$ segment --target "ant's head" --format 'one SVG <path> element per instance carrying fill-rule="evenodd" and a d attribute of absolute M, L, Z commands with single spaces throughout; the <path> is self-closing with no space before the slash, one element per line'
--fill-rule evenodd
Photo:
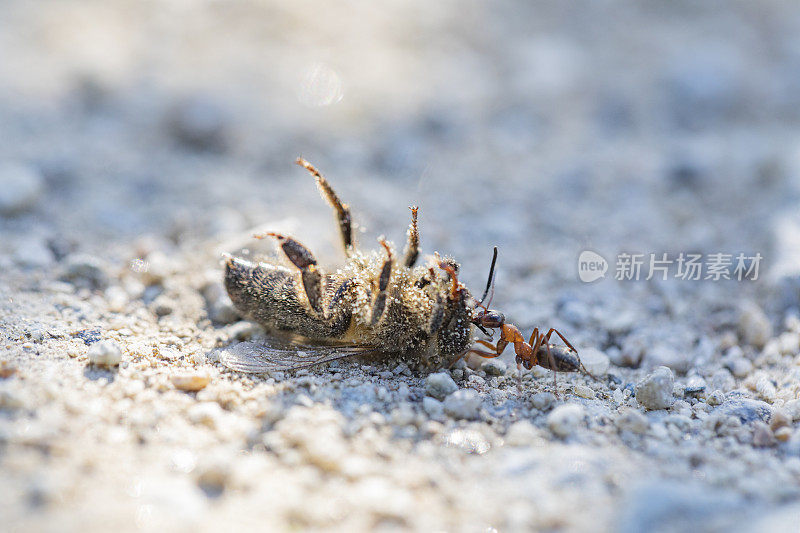
<path fill-rule="evenodd" d="M 485 328 L 495 329 L 500 328 L 505 324 L 505 317 L 503 313 L 494 310 L 483 308 L 477 308 L 473 315 L 472 322 L 481 329 L 485 331 Z"/>

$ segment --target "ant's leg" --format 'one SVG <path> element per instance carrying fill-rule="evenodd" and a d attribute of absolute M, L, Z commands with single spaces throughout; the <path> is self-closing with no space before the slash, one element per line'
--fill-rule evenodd
<path fill-rule="evenodd" d="M 317 267 L 317 262 L 312 253 L 298 241 L 292 238 L 276 233 L 269 232 L 261 235 L 255 235 L 255 237 L 261 239 L 267 237 L 274 237 L 279 243 L 282 250 L 290 261 L 301 270 L 302 281 L 304 291 L 310 305 L 315 312 L 322 313 L 322 272 Z"/>
<path fill-rule="evenodd" d="M 407 247 L 405 252 L 404 265 L 407 267 L 413 267 L 416 262 L 419 255 L 419 235 L 417 223 L 417 218 L 418 206 L 411 206 L 410 208 L 412 215 L 412 220 L 408 230 L 408 238 Z"/>
<path fill-rule="evenodd" d="M 376 324 L 380 319 L 385 308 L 386 300 L 386 290 L 388 286 L 391 274 L 393 259 L 391 249 L 382 237 L 380 243 L 386 251 L 387 256 L 383 264 L 379 280 L 378 292 L 373 305 L 371 320 L 371 324 Z"/>
<path fill-rule="evenodd" d="M 313 165 L 301 158 L 297 158 L 296 163 L 310 172 L 315 178 L 316 182 L 321 194 L 328 204 L 335 209 L 346 256 L 350 256 L 353 250 L 354 246 L 352 235 L 352 223 L 350 211 L 348 205 L 342 202 L 328 182 Z"/>

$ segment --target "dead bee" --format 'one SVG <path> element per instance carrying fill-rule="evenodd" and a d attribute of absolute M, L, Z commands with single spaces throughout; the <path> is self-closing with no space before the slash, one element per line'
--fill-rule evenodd
<path fill-rule="evenodd" d="M 255 354 L 234 354 L 228 351 L 221 361 L 231 369 L 246 372 L 262 372 L 303 368 L 354 355 L 389 354 L 406 357 L 411 363 L 429 370 L 451 365 L 471 352 L 484 357 L 498 357 L 509 343 L 515 348 L 517 367 L 530 369 L 536 364 L 555 371 L 572 372 L 582 367 L 574 347 L 554 328 L 541 335 L 537 328 L 527 343 L 517 327 L 506 323 L 503 314 L 488 308 L 491 299 L 484 305 L 487 295 L 493 291 L 497 251 L 495 247 L 486 288 L 479 301 L 458 280 L 459 265 L 452 258 L 431 257 L 425 266 L 415 266 L 419 256 L 419 237 L 416 207 L 411 207 L 411 218 L 404 255 L 398 261 L 392 246 L 381 237 L 379 251 L 364 253 L 357 250 L 353 241 L 350 209 L 338 197 L 326 179 L 308 162 L 299 158 L 297 162 L 313 175 L 323 198 L 335 209 L 347 262 L 334 273 L 324 272 L 308 249 L 292 237 L 276 233 L 266 233 L 256 238 L 274 238 L 294 268 L 288 268 L 275 262 L 255 262 L 231 256 L 226 261 L 225 283 L 228 294 L 238 310 L 279 337 Z M 500 337 L 496 345 L 484 340 L 476 341 L 492 352 L 472 348 L 475 328 L 492 337 L 490 330 L 500 329 Z M 566 346 L 550 344 L 553 332 L 560 337 Z M 281 340 L 281 333 L 296 337 L 292 343 Z"/>

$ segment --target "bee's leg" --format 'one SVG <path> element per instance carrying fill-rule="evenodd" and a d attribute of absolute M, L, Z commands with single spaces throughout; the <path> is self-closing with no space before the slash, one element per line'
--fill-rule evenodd
<path fill-rule="evenodd" d="M 292 238 L 276 233 L 269 232 L 261 235 L 255 235 L 256 238 L 273 237 L 278 240 L 282 250 L 288 258 L 301 272 L 303 287 L 309 303 L 313 310 L 317 313 L 322 313 L 322 272 L 317 266 L 317 262 L 312 253 L 298 241 Z"/>
<path fill-rule="evenodd" d="M 431 315 L 427 327 L 427 334 L 432 335 L 439 331 L 442 326 L 444 317 L 445 307 L 442 302 L 441 297 L 437 292 L 436 297 L 436 301 L 433 305 Z"/>
<path fill-rule="evenodd" d="M 404 263 L 406 267 L 413 267 L 416 262 L 419 255 L 419 235 L 417 221 L 418 206 L 411 206 L 410 208 L 412 215 L 412 220 L 408 230 L 408 238 L 407 247 L 405 253 Z"/>
<path fill-rule="evenodd" d="M 380 243 L 386 251 L 387 256 L 383 264 L 378 284 L 378 292 L 373 305 L 371 320 L 371 324 L 376 324 L 380 319 L 385 308 L 386 300 L 386 290 L 389 283 L 393 261 L 392 251 L 385 240 L 381 237 Z"/>
<path fill-rule="evenodd" d="M 352 253 L 354 246 L 352 235 L 352 223 L 350 211 L 348 205 L 342 202 L 328 182 L 313 165 L 301 158 L 297 158 L 296 163 L 310 172 L 315 178 L 316 182 L 321 194 L 328 204 L 335 209 L 337 217 L 344 248 L 345 255 L 349 257 Z"/>
<path fill-rule="evenodd" d="M 329 321 L 333 320 L 334 321 L 343 315 L 351 312 L 349 305 L 347 305 L 348 300 L 347 296 L 349 290 L 353 284 L 352 279 L 346 279 L 337 289 L 330 298 L 330 299 L 324 313 L 324 318 Z"/>

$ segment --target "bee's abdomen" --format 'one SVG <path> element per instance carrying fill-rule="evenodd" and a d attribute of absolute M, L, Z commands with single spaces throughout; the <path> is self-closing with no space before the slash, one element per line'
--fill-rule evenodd
<path fill-rule="evenodd" d="M 225 277 L 226 289 L 234 305 L 242 314 L 267 328 L 289 331 L 306 337 L 320 339 L 337 337 L 343 334 L 349 326 L 351 314 L 348 310 L 343 309 L 326 319 L 315 312 L 306 299 L 301 297 L 297 292 L 303 288 L 295 282 L 295 275 L 284 267 L 267 263 L 254 263 L 237 258 L 232 258 L 227 261 Z"/>

